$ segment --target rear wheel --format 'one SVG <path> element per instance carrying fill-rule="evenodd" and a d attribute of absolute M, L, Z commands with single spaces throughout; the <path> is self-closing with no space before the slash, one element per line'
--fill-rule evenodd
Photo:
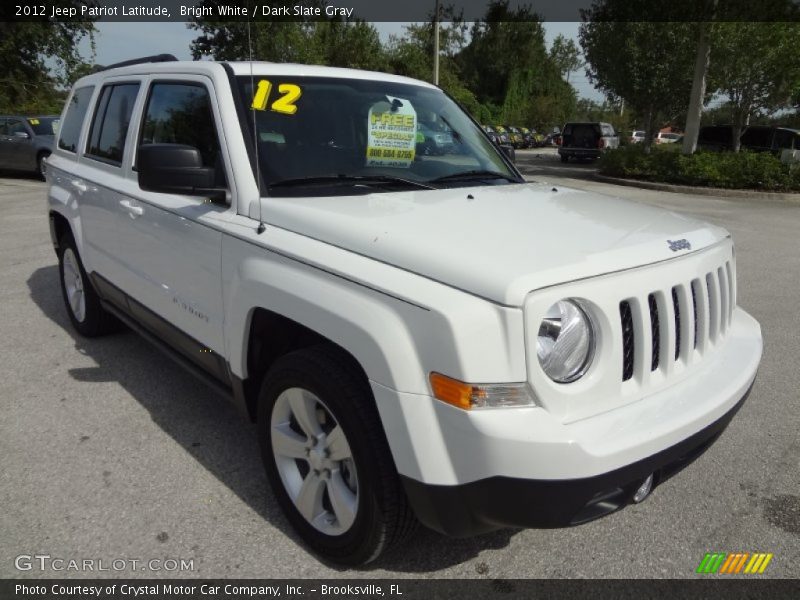
<path fill-rule="evenodd" d="M 71 234 L 67 233 L 60 238 L 58 251 L 60 278 L 62 294 L 69 318 L 76 330 L 85 337 L 95 337 L 113 331 L 119 322 L 110 314 L 103 309 L 99 298 L 87 276 L 79 256 L 75 242 Z"/>
<path fill-rule="evenodd" d="M 362 373 L 337 349 L 326 346 L 316 346 L 289 354 L 277 360 L 266 376 L 259 397 L 258 434 L 268 478 L 281 507 L 300 537 L 315 551 L 329 561 L 347 565 L 358 565 L 372 561 L 387 549 L 399 544 L 413 531 L 416 521 L 409 507 L 392 459 L 370 388 Z"/>
<path fill-rule="evenodd" d="M 566 163 L 568 162 L 568 156 L 563 154 L 560 155 L 561 162 Z"/>

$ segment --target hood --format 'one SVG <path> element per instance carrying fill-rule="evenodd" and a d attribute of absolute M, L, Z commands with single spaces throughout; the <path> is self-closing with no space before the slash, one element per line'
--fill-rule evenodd
<path fill-rule="evenodd" d="M 497 186 L 464 187 L 438 190 L 311 198 L 268 198 L 264 205 L 265 220 L 274 225 L 398 267 L 502 304 L 520 307 L 528 293 L 536 289 L 670 259 L 710 246 L 729 235 L 724 229 L 654 207 L 607 196 L 544 184 L 535 183 Z M 692 249 L 671 250 L 668 240 L 687 240 Z"/>

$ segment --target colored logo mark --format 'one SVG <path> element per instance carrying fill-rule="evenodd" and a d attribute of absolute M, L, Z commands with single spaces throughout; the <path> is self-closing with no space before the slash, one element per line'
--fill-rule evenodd
<path fill-rule="evenodd" d="M 696 571 L 697 573 L 706 574 L 712 574 L 716 573 L 725 574 L 759 574 L 763 573 L 773 557 L 773 553 L 706 553 Z"/>

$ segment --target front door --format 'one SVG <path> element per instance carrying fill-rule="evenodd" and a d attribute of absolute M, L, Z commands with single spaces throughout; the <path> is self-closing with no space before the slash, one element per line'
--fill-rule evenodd
<path fill-rule="evenodd" d="M 3 140 L 5 158 L 4 162 L 9 169 L 30 170 L 35 169 L 35 155 L 32 137 L 32 132 L 21 119 L 13 118 L 8 118 L 6 123 L 4 141 Z"/>
<path fill-rule="evenodd" d="M 213 372 L 223 354 L 223 313 L 221 275 L 221 226 L 231 211 L 228 203 L 216 204 L 202 197 L 144 191 L 138 185 L 135 160 L 122 192 L 117 220 L 123 272 L 123 288 L 136 302 L 131 304 L 136 316 L 195 362 Z M 156 143 L 186 144 L 198 148 L 203 156 L 204 166 L 215 166 L 218 172 L 217 187 L 226 187 L 227 178 L 217 132 L 218 115 L 210 80 L 202 77 L 171 77 L 167 80 L 151 79 L 143 112 L 138 123 L 136 149 L 141 145 Z"/>

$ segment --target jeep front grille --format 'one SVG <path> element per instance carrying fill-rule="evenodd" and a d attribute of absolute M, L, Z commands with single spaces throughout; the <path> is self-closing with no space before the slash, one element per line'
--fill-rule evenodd
<path fill-rule="evenodd" d="M 660 322 L 658 312 L 658 305 L 654 294 L 648 294 L 648 302 L 651 325 L 652 356 L 651 361 L 651 371 L 655 371 L 659 367 L 660 351 Z"/>
<path fill-rule="evenodd" d="M 623 381 L 627 381 L 633 376 L 634 366 L 634 350 L 635 338 L 633 328 L 633 320 L 630 305 L 627 301 L 620 302 L 620 313 L 622 329 L 623 353 L 623 358 L 622 377 Z"/>
<path fill-rule="evenodd" d="M 619 303 L 622 355 L 621 373 L 623 382 L 630 380 L 646 369 L 651 372 L 669 369 L 664 357 L 670 357 L 673 362 L 682 361 L 687 364 L 693 351 L 702 354 L 723 338 L 730 324 L 735 304 L 731 263 L 727 261 L 721 266 L 708 272 L 704 276 L 650 292 L 644 297 L 625 298 Z M 650 353 L 638 350 L 646 345 Z M 645 332 L 649 333 L 649 341 L 645 336 Z"/>

